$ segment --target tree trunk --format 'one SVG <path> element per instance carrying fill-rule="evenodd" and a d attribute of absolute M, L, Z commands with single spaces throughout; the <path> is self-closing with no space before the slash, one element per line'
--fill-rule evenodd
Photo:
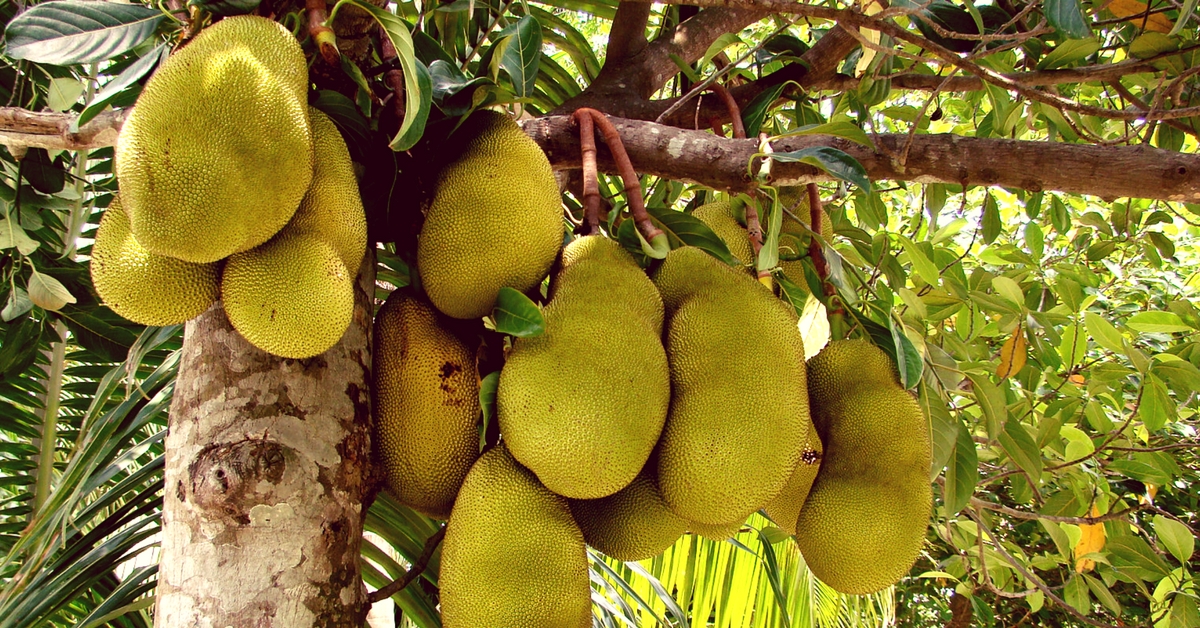
<path fill-rule="evenodd" d="M 358 278 L 353 322 L 339 343 L 322 355 L 307 360 L 278 359 L 248 344 L 229 324 L 219 303 L 187 325 L 166 440 L 165 493 L 162 542 L 155 621 L 157 627 L 260 627 L 361 626 L 369 606 L 359 568 L 359 553 L 365 510 L 376 489 L 370 477 L 369 421 L 370 337 L 375 257 L 369 253 Z"/>

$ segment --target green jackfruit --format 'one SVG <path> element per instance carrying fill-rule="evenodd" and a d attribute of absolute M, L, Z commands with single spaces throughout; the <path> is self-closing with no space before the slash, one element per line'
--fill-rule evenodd
<path fill-rule="evenodd" d="M 689 531 L 693 533 L 714 541 L 724 541 L 736 535 L 743 527 L 745 520 L 743 519 L 731 523 L 721 524 L 706 524 L 694 522 L 689 522 L 688 527 Z"/>
<path fill-rule="evenodd" d="M 918 557 L 929 521 L 932 499 L 929 477 L 931 446 L 927 422 L 915 399 L 899 385 L 890 358 L 870 342 L 857 340 L 832 342 L 809 363 L 809 387 L 814 423 L 825 447 L 820 469 L 796 524 L 796 540 L 808 566 L 819 579 L 840 592 L 851 594 L 871 594 L 900 580 Z"/>
<path fill-rule="evenodd" d="M 520 466 L 502 444 L 484 453 L 470 469 L 455 502 L 443 543 L 439 578 L 442 620 L 445 628 L 580 628 L 591 627 L 591 596 L 586 548 L 582 534 L 572 517 L 565 498 L 549 492 L 528 470 Z"/>
<path fill-rule="evenodd" d="M 326 240 L 338 251 L 347 270 L 356 275 L 366 250 L 367 240 L 367 227 L 365 213 L 348 148 L 336 126 L 328 116 L 314 108 L 310 108 L 315 158 L 312 180 L 308 190 L 287 227 L 288 231 L 312 233 Z"/>
<path fill-rule="evenodd" d="M 216 261 L 266 242 L 289 221 L 307 190 L 313 172 L 313 146 L 306 100 L 308 77 L 304 56 L 296 39 L 280 24 L 259 16 L 229 17 L 205 29 L 185 47 L 165 61 L 148 82 L 120 133 L 116 150 L 116 172 L 135 238 L 150 252 L 199 263 Z"/>
<path fill-rule="evenodd" d="M 588 544 L 607 555 L 622 561 L 637 561 L 657 556 L 673 544 L 688 528 L 690 524 L 670 510 L 657 487 L 655 479 L 656 462 L 652 459 L 630 484 L 613 495 L 593 500 L 568 500 L 573 516 L 579 525 Z"/>
<path fill-rule="evenodd" d="M 253 345 L 272 354 L 287 358 L 307 358 L 325 352 L 339 340 L 349 326 L 354 305 L 353 278 L 347 271 L 336 250 L 325 241 L 310 234 L 284 232 L 267 243 L 244 253 L 234 254 L 226 263 L 221 282 L 221 295 L 227 317 L 236 330 Z"/>
<path fill-rule="evenodd" d="M 816 430 L 812 429 L 798 463 L 792 472 L 784 489 L 764 507 L 766 513 L 776 525 L 791 535 L 796 534 L 796 521 L 810 491 L 818 471 L 823 453 L 823 448 Z"/>
<path fill-rule="evenodd" d="M 477 423 L 480 413 L 479 387 L 474 354 L 459 339 L 439 325 L 438 314 L 433 307 L 398 289 L 390 295 L 375 317 L 374 390 L 375 438 L 381 452 L 387 489 L 402 503 L 430 517 L 444 520 L 448 517 L 463 479 L 478 456 L 479 442 Z"/>
<path fill-rule="evenodd" d="M 440 171 L 435 193 L 418 240 L 417 262 L 421 280 L 433 304 L 442 312 L 456 318 L 478 318 L 491 313 L 501 286 L 524 291 L 536 286 L 547 273 L 563 242 L 561 198 L 547 158 L 538 145 L 509 117 L 493 111 L 477 112 L 459 132 L 471 136 L 461 157 Z"/>
<path fill-rule="evenodd" d="M 660 444 L 659 486 L 673 511 L 691 521 L 707 524 L 724 524 L 742 520 L 776 496 L 784 487 L 801 454 L 810 429 L 803 347 L 795 313 L 755 280 L 693 247 L 685 247 L 671 251 L 652 278 L 662 295 L 667 312 L 666 347 L 670 365 L 672 392 L 670 411 Z"/>
<path fill-rule="evenodd" d="M 575 499 L 594 499 L 613 494 L 630 483 L 645 464 L 663 428 L 670 399 L 670 375 L 661 337 L 663 307 L 658 292 L 634 260 L 618 243 L 603 236 L 589 236 L 572 241 L 565 251 L 562 270 L 555 278 L 552 298 L 544 312 L 546 333 L 537 337 L 516 339 L 500 376 L 497 398 L 499 426 L 511 453 L 553 492 Z"/>
<path fill-rule="evenodd" d="M 795 197 L 790 205 L 785 190 L 792 190 L 796 188 L 783 188 L 780 195 L 782 205 L 802 220 L 798 221 L 788 214 L 784 213 L 780 238 L 779 265 L 785 276 L 799 288 L 807 290 L 808 285 L 804 272 L 804 261 L 799 258 L 807 255 L 808 230 L 806 226 L 809 221 L 807 197 Z M 753 254 L 745 224 L 745 212 L 730 201 L 717 201 L 701 206 L 693 211 L 693 216 L 699 219 L 712 229 L 726 244 L 732 254 L 753 274 L 757 259 Z M 822 232 L 826 238 L 832 237 L 832 226 Z M 823 230 L 829 214 L 823 214 Z"/>
<path fill-rule="evenodd" d="M 184 323 L 204 311 L 218 299 L 220 269 L 218 263 L 196 264 L 147 252 L 136 240 L 130 231 L 128 218 L 119 199 L 114 198 L 101 220 L 92 249 L 90 269 L 93 283 L 103 302 L 118 314 L 136 323 L 161 326 Z"/>

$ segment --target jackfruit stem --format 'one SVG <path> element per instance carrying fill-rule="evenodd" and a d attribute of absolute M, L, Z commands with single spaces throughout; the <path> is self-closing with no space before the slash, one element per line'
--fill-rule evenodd
<path fill-rule="evenodd" d="M 576 112 L 584 112 L 592 117 L 594 123 L 599 129 L 605 142 L 608 146 L 619 173 L 625 185 L 625 192 L 632 217 L 646 242 L 651 242 L 665 233 L 655 225 L 645 207 L 639 180 L 623 144 L 619 133 L 606 115 L 594 109 L 582 108 Z"/>
<path fill-rule="evenodd" d="M 581 152 L 584 220 L 583 235 L 594 235 L 599 233 L 599 216 L 601 200 L 598 188 L 598 170 L 596 156 L 596 148 L 593 119 L 590 113 L 582 109 L 576 111 L 573 115 L 573 119 L 579 124 Z"/>
<path fill-rule="evenodd" d="M 442 540 L 446 531 L 446 526 L 440 526 L 438 531 L 426 540 L 422 553 L 403 576 L 383 587 L 368 594 L 368 601 L 372 604 L 391 597 L 405 588 L 419 577 L 427 567 L 435 550 Z"/>
<path fill-rule="evenodd" d="M 826 297 L 833 296 L 836 291 L 829 278 L 830 270 L 827 262 L 824 257 L 820 238 L 810 237 L 809 254 L 814 264 L 815 270 L 822 283 L 822 289 Z M 824 236 L 824 234 L 820 234 L 820 228 L 823 209 L 819 191 L 815 183 L 808 183 L 807 187 L 810 209 L 810 225 L 814 226 L 813 232 Z"/>
<path fill-rule="evenodd" d="M 340 53 L 337 48 L 336 41 L 336 36 L 333 30 L 325 25 L 329 18 L 326 8 L 326 0 L 306 0 L 306 8 L 308 15 L 308 25 L 309 35 L 317 45 L 324 60 L 332 66 L 340 66 Z"/>

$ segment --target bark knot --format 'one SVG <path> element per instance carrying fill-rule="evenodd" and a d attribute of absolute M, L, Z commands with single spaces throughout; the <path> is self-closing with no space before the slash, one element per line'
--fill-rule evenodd
<path fill-rule="evenodd" d="M 249 510 L 262 502 L 261 497 L 266 496 L 259 485 L 261 481 L 273 485 L 280 482 L 287 467 L 285 447 L 279 443 L 258 439 L 249 439 L 231 443 L 211 444 L 202 449 L 189 467 L 192 501 L 209 516 L 233 520 L 242 525 L 250 524 Z"/>

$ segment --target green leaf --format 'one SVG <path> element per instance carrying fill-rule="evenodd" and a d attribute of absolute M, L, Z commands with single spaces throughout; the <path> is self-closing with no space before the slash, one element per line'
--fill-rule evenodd
<path fill-rule="evenodd" d="M 981 233 L 982 239 L 985 244 L 991 244 L 1003 232 L 1003 228 L 997 204 L 993 195 L 989 193 L 985 198 L 982 215 L 981 226 Z"/>
<path fill-rule="evenodd" d="M 539 336 L 545 331 L 545 323 L 543 315 L 539 307 L 521 292 L 510 287 L 502 287 L 499 292 L 497 302 L 493 312 L 496 331 L 522 338 Z"/>
<path fill-rule="evenodd" d="M 943 496 L 948 516 L 958 513 L 967 505 L 978 483 L 979 477 L 976 446 L 967 426 L 959 421 L 952 461 L 947 468 Z"/>
<path fill-rule="evenodd" d="M 918 276 L 929 285 L 937 286 L 940 279 L 940 274 L 938 266 L 925 253 L 919 246 L 906 236 L 902 235 L 897 236 Z"/>
<path fill-rule="evenodd" d="M 72 108 L 82 96 L 86 88 L 84 83 L 72 77 L 61 77 L 51 79 L 47 89 L 47 104 L 53 111 L 63 112 Z"/>
<path fill-rule="evenodd" d="M 1195 549 L 1195 540 L 1190 529 L 1186 525 L 1162 515 L 1155 515 L 1153 519 L 1153 525 L 1160 545 L 1164 546 L 1181 564 L 1188 564 Z"/>
<path fill-rule="evenodd" d="M 483 424 L 480 433 L 480 449 L 482 450 L 491 423 L 496 415 L 496 400 L 500 371 L 493 371 L 480 380 L 479 397 L 482 412 Z"/>
<path fill-rule="evenodd" d="M 721 35 L 709 46 L 701 60 L 697 63 L 697 67 L 702 67 L 708 63 L 715 57 L 731 45 L 742 43 L 742 41 L 734 32 L 728 32 Z"/>
<path fill-rule="evenodd" d="M 998 437 L 1002 447 L 1016 465 L 1027 473 L 1031 482 L 1038 482 L 1043 468 L 1043 463 L 1040 450 L 1037 445 L 1036 440 L 1029 432 L 1025 425 L 1015 418 L 1010 418 L 1005 422 L 1003 430 Z"/>
<path fill-rule="evenodd" d="M 1119 569 L 1125 567 L 1135 575 L 1145 580 L 1155 581 L 1170 574 L 1170 568 L 1150 547 L 1141 537 L 1129 534 L 1111 538 L 1107 541 L 1106 549 L 1112 557 L 1112 564 Z"/>
<path fill-rule="evenodd" d="M 542 44 L 541 26 L 533 16 L 527 15 L 500 32 L 501 36 L 509 40 L 501 55 L 500 64 L 512 81 L 515 95 L 522 98 L 532 95 L 537 76 Z"/>
<path fill-rule="evenodd" d="M 1135 38 L 1129 43 L 1128 51 L 1130 56 L 1139 59 L 1146 59 L 1167 52 L 1177 50 L 1179 46 L 1178 40 L 1165 34 L 1153 31 L 1146 31 Z"/>
<path fill-rule="evenodd" d="M 133 4 L 76 0 L 61 0 L 35 5 L 11 20 L 5 31 L 6 46 L 4 53 L 11 58 L 56 65 L 68 65 L 104 61 L 130 50 L 152 35 L 166 15 L 156 8 Z"/>
<path fill-rule="evenodd" d="M 867 133 L 859 126 L 847 120 L 836 120 L 828 123 L 806 125 L 779 135 L 777 138 L 808 135 L 828 135 L 849 140 L 869 148 L 874 148 L 874 145 Z"/>
<path fill-rule="evenodd" d="M 11 248 L 15 248 L 24 255 L 28 255 L 38 248 L 39 244 L 37 241 L 29 237 L 19 223 L 4 219 L 0 219 L 0 250 Z"/>
<path fill-rule="evenodd" d="M 906 334 L 902 325 L 895 322 L 893 318 L 889 317 L 888 322 L 896 354 L 896 360 L 901 386 L 905 389 L 911 389 L 920 382 L 924 364 L 921 356 Z"/>
<path fill-rule="evenodd" d="M 1175 405 L 1162 381 L 1156 375 L 1151 374 L 1146 377 L 1143 386 L 1141 401 L 1138 414 L 1148 431 L 1155 432 L 1163 428 L 1175 415 L 1174 409 Z"/>
<path fill-rule="evenodd" d="M 10 292 L 5 306 L 0 313 L 0 319 L 4 322 L 9 322 L 31 310 L 33 306 L 33 302 L 29 300 L 27 292 L 19 287 L 15 287 Z"/>
<path fill-rule="evenodd" d="M 1088 588 L 1084 580 L 1081 575 L 1076 574 L 1071 576 L 1065 585 L 1063 591 L 1063 597 L 1066 602 L 1076 610 L 1084 614 L 1088 614 L 1091 607 Z"/>
<path fill-rule="evenodd" d="M 409 25 L 398 16 L 365 0 L 340 0 L 330 14 L 329 22 L 332 23 L 337 10 L 345 4 L 355 6 L 371 14 L 382 27 L 395 48 L 404 75 L 406 104 L 404 118 L 399 130 L 390 143 L 391 148 L 396 151 L 404 151 L 412 148 L 423 135 L 432 100 L 432 82 L 428 69 L 416 57 Z"/>
<path fill-rule="evenodd" d="M 80 345 L 99 358 L 106 361 L 120 362 L 126 359 L 129 349 L 137 342 L 140 326 L 130 323 L 104 306 L 86 304 L 82 307 L 73 305 L 65 306 L 59 313 L 76 340 Z"/>
<path fill-rule="evenodd" d="M 186 5 L 190 8 L 197 8 L 218 15 L 226 16 L 248 14 L 260 5 L 261 0 L 189 0 Z"/>
<path fill-rule="evenodd" d="M 730 252 L 725 242 L 702 221 L 688 213 L 674 210 L 667 207 L 649 206 L 647 210 L 656 225 L 665 232 L 673 249 L 682 246 L 694 246 L 705 251 L 729 265 L 735 266 L 740 263 Z M 626 220 L 632 225 L 636 228 L 632 220 Z M 741 260 L 748 264 L 752 260 Z"/>
<path fill-rule="evenodd" d="M 958 434 L 960 421 L 951 415 L 945 403 L 936 392 L 931 390 L 930 385 L 920 385 L 918 389 L 918 401 L 925 416 L 929 417 L 931 428 L 931 480 L 937 477 L 950 462 L 954 454 L 954 449 Z"/>
<path fill-rule="evenodd" d="M 834 148 L 822 146 L 817 146 L 784 153 L 771 153 L 770 158 L 779 162 L 802 162 L 820 168 L 836 178 L 849 182 L 865 190 L 870 190 L 870 182 L 865 169 L 856 159 L 843 151 Z"/>
<path fill-rule="evenodd" d="M 967 377 L 971 381 L 976 400 L 986 420 L 988 435 L 993 438 L 1007 422 L 1008 412 L 1004 399 L 1004 393 L 991 381 L 987 375 L 968 373 Z"/>
<path fill-rule="evenodd" d="M 785 82 L 768 89 L 754 98 L 741 110 L 743 122 L 747 137 L 756 137 L 759 133 L 768 113 L 789 83 Z"/>
<path fill-rule="evenodd" d="M 119 95 L 132 86 L 157 66 L 160 61 L 171 51 L 167 44 L 161 44 L 145 55 L 124 69 L 118 76 L 107 83 L 100 91 L 96 93 L 92 100 L 71 125 L 71 130 L 76 133 L 80 126 L 84 125 L 105 109 Z"/>
<path fill-rule="evenodd" d="M 32 304 L 47 310 L 56 311 L 68 304 L 75 303 L 76 299 L 59 280 L 51 276 L 39 272 L 33 268 L 28 284 L 28 294 Z"/>
<path fill-rule="evenodd" d="M 1008 277 L 1002 276 L 993 277 L 992 284 L 992 288 L 997 294 L 1011 303 L 1015 307 L 1020 308 L 1024 302 L 1024 294 L 1018 283 L 1014 280 Z"/>
<path fill-rule="evenodd" d="M 1120 332 L 1110 323 L 1102 317 L 1092 312 L 1087 312 L 1084 317 L 1087 331 L 1096 342 L 1106 349 L 1120 355 L 1124 353 L 1124 339 Z"/>
<path fill-rule="evenodd" d="M 1101 47 L 1100 40 L 1088 38 L 1086 39 L 1072 39 L 1064 41 L 1057 46 L 1038 63 L 1038 70 L 1057 69 L 1070 66 L 1080 62 L 1098 51 Z"/>
<path fill-rule="evenodd" d="M 1130 317 L 1126 323 L 1130 328 L 1142 333 L 1166 333 L 1195 331 L 1193 328 L 1183 323 L 1179 316 L 1172 312 L 1140 312 Z"/>
<path fill-rule="evenodd" d="M 1074 39 L 1081 39 L 1091 37 L 1091 31 L 1090 26 L 1080 7 L 1079 0 L 1045 0 L 1043 11 L 1047 20 L 1053 28 L 1065 36 Z"/>

